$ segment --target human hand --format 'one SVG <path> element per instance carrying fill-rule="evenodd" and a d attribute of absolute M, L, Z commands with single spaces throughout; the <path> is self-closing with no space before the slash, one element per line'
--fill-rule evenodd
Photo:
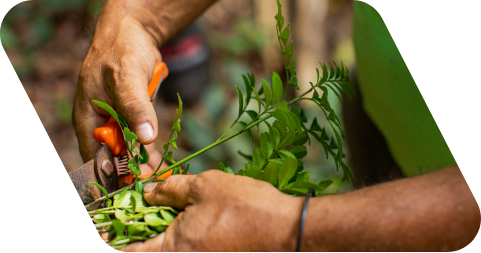
<path fill-rule="evenodd" d="M 98 145 L 92 135 L 94 129 L 103 125 L 109 119 L 109 114 L 98 106 L 91 103 L 94 99 L 107 103 L 123 116 L 132 130 L 139 136 L 138 142 L 145 144 L 153 143 L 157 136 L 157 120 L 155 112 L 150 100 L 147 87 L 152 76 L 156 62 L 161 61 L 161 57 L 154 38 L 142 25 L 139 21 L 129 16 L 113 20 L 109 15 L 104 13 L 99 19 L 93 41 L 81 69 L 74 103 L 73 122 L 79 143 L 80 152 L 84 161 L 92 159 L 98 149 Z"/>
<path fill-rule="evenodd" d="M 122 251 L 291 251 L 295 250 L 300 215 L 302 207 L 302 199 L 290 196 L 282 193 L 268 183 L 241 176 L 235 176 L 214 169 L 197 175 L 175 175 L 156 185 L 151 183 L 144 188 L 144 198 L 151 205 L 163 205 L 170 206 L 183 211 L 178 215 L 165 232 L 154 238 L 146 241 L 133 243 L 123 248 Z"/>

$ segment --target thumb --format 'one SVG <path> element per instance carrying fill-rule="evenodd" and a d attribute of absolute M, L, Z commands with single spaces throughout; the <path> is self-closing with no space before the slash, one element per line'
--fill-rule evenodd
<path fill-rule="evenodd" d="M 156 206 L 170 206 L 175 208 L 179 210 L 183 210 L 186 206 L 193 203 L 193 199 L 190 193 L 191 191 L 191 187 L 196 177 L 195 175 L 174 175 L 163 181 L 157 184 L 148 184 L 145 186 L 143 194 L 144 198 L 149 205 Z"/>
<path fill-rule="evenodd" d="M 124 118 L 127 122 L 130 128 L 138 137 L 137 141 L 143 144 L 150 144 L 157 138 L 158 130 L 157 117 L 148 93 L 148 87 L 149 79 L 147 75 L 148 72 L 140 70 L 132 70 L 127 74 L 119 76 L 115 86 L 114 94 L 116 103 L 116 107 L 118 111 Z"/>

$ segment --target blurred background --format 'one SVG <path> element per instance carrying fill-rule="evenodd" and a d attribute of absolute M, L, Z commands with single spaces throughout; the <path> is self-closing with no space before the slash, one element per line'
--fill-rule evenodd
<path fill-rule="evenodd" d="M 275 15 L 277 11 L 276 0 L 221 0 L 211 8 L 192 26 L 162 48 L 162 54 L 172 74 L 162 85 L 162 89 L 155 106 L 159 121 L 159 137 L 155 143 L 160 151 L 168 136 L 177 106 L 175 93 L 179 92 L 187 106 L 182 119 L 182 131 L 178 140 L 179 149 L 174 151 L 174 159 L 178 160 L 214 142 L 228 127 L 236 117 L 238 108 L 235 86 L 244 87 L 241 75 L 251 71 L 255 74 L 258 86 L 262 77 L 269 81 L 273 70 L 284 76 L 283 62 L 275 32 Z M 2 22 L 0 33 L 2 44 L 67 171 L 71 171 L 83 164 L 78 149 L 78 144 L 71 122 L 72 107 L 79 71 L 93 36 L 96 20 L 104 2 L 100 0 L 36 0 L 22 3 L 12 8 Z M 310 81 L 314 81 L 319 61 L 343 61 L 348 67 L 354 64 L 354 53 L 351 40 L 351 0 L 281 0 L 286 23 L 291 22 L 291 35 L 294 41 L 294 57 L 297 64 L 297 74 L 301 91 L 306 91 Z M 250 155 L 252 151 L 251 140 L 245 135 L 233 139 L 190 161 L 190 171 L 195 174 L 216 167 L 217 162 L 222 161 L 237 172 L 247 160 L 238 154 L 239 150 Z M 310 172 L 312 183 L 327 179 L 335 179 L 335 183 L 327 190 L 332 192 L 349 190 L 351 186 L 341 181 L 342 171 L 336 171 L 332 158 L 326 160 L 321 146 L 314 142 L 308 148 L 309 156 L 303 159 L 306 170 Z M 321 126 L 328 124 L 314 104 L 301 104 L 310 119 L 317 116 Z M 336 105 L 338 114 L 342 120 L 341 105 L 333 96 L 330 103 Z M 195 46 L 194 55 L 183 54 L 181 50 Z M 256 139 L 258 131 L 253 131 Z"/>

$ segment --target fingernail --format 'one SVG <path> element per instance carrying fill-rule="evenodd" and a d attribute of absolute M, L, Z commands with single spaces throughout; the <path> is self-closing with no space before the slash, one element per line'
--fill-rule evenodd
<path fill-rule="evenodd" d="M 140 125 L 135 129 L 135 133 L 138 137 L 138 141 L 140 142 L 143 142 L 151 140 L 153 138 L 154 132 L 152 127 L 151 124 L 147 123 L 144 123 Z"/>
<path fill-rule="evenodd" d="M 143 193 L 146 194 L 147 194 L 153 191 L 154 189 L 158 184 L 159 183 L 151 183 L 147 184 L 144 188 L 144 189 Z"/>

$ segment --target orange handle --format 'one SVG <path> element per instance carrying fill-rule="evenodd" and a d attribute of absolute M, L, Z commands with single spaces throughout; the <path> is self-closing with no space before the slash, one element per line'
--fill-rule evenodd
<path fill-rule="evenodd" d="M 102 143 L 106 143 L 112 152 L 113 156 L 122 156 L 126 154 L 127 148 L 125 144 L 122 132 L 119 126 L 113 117 L 110 118 L 105 125 L 94 130 L 93 136 L 99 145 Z M 156 62 L 155 67 L 154 74 L 148 87 L 149 96 L 152 97 L 157 89 L 163 75 L 162 81 L 168 76 L 169 72 L 167 67 L 165 63 L 161 62 Z"/>

